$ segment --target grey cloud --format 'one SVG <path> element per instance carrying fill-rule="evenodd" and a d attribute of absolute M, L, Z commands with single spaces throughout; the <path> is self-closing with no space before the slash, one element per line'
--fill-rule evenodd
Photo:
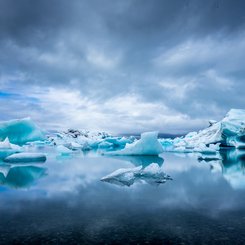
<path fill-rule="evenodd" d="M 194 120 L 198 118 L 221 117 L 230 107 L 243 107 L 242 94 L 244 87 L 244 73 L 243 64 L 245 47 L 244 42 L 244 1 L 232 2 L 228 0 L 211 1 L 141 1 L 137 0 L 127 1 L 111 1 L 103 0 L 81 1 L 75 0 L 71 2 L 52 0 L 37 1 L 25 0 L 21 1 L 3 0 L 0 4 L 0 74 L 3 78 L 13 75 L 17 77 L 21 75 L 25 79 L 7 81 L 4 87 L 0 82 L 1 89 L 10 89 L 15 92 L 25 93 L 31 93 L 30 87 L 38 87 L 41 91 L 50 87 L 58 89 L 67 89 L 80 92 L 82 97 L 86 97 L 101 107 L 111 99 L 115 101 L 117 97 L 133 94 L 143 103 L 152 103 L 158 106 L 166 107 L 174 113 L 186 115 Z M 190 50 L 183 53 L 179 49 L 189 43 Z M 113 120 L 113 113 L 107 113 L 108 107 L 100 109 Z M 156 115 L 151 114 L 146 116 L 153 119 Z M 133 120 L 130 120 L 129 127 L 133 127 Z M 141 129 L 148 128 L 145 123 Z M 159 129 L 161 125 L 153 125 Z"/>

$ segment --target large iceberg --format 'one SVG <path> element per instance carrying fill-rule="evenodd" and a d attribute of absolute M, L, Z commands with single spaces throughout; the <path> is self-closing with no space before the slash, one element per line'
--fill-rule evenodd
<path fill-rule="evenodd" d="M 41 140 L 45 140 L 45 138 L 44 134 L 40 128 L 36 125 L 34 123 L 30 118 L 23 118 L 25 119 L 20 119 L 8 121 L 0 122 L 0 140 L 2 141 L 6 139 L 8 137 L 9 141 L 14 144 L 22 145 L 28 142 L 33 141 Z"/>
<path fill-rule="evenodd" d="M 126 144 L 125 148 L 124 148 L 121 150 L 106 152 L 105 155 L 158 155 L 163 152 L 163 148 L 161 144 L 159 142 L 157 136 L 158 136 L 158 132 L 144 132 L 146 133 L 142 133 L 141 136 L 140 140 L 138 140 L 130 144 Z"/>
<path fill-rule="evenodd" d="M 163 172 L 163 170 L 157 163 L 153 163 L 148 166 L 144 168 L 140 166 L 133 168 L 125 168 L 119 169 L 108 175 L 102 178 L 101 181 L 107 182 L 118 185 L 123 186 L 130 186 L 134 184 L 136 182 L 145 182 L 154 185 L 158 185 L 164 183 L 168 180 L 173 180 L 170 176 Z"/>
<path fill-rule="evenodd" d="M 214 153 L 220 149 L 220 147 L 226 147 L 245 148 L 245 110 L 239 109 L 231 109 L 221 121 L 217 121 L 211 120 L 209 122 L 210 126 L 198 132 L 193 132 L 189 133 L 184 137 L 178 137 L 174 139 L 161 139 L 160 141 L 162 145 L 166 151 L 191 152 Z"/>

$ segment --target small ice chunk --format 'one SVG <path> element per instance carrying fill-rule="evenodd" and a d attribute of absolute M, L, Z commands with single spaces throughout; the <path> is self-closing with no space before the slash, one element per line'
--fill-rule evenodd
<path fill-rule="evenodd" d="M 66 147 L 62 145 L 58 145 L 56 148 L 56 149 L 60 154 L 65 155 L 72 153 L 72 150 L 71 150 Z"/>
<path fill-rule="evenodd" d="M 141 139 L 130 144 L 126 144 L 125 148 L 121 150 L 109 152 L 108 152 L 104 154 L 113 155 L 158 155 L 163 152 L 163 148 L 157 138 L 158 134 L 157 132 L 146 132 L 141 134 Z"/>
<path fill-rule="evenodd" d="M 158 184 L 164 183 L 168 180 L 172 180 L 170 176 L 164 173 L 162 168 L 156 163 L 151 164 L 145 168 L 141 166 L 133 168 L 125 168 L 119 169 L 108 175 L 102 178 L 101 181 L 103 181 L 122 186 L 130 186 L 134 184 L 136 182 L 144 182 L 155 185 L 160 185 Z"/>
<path fill-rule="evenodd" d="M 22 153 L 17 153 L 9 156 L 4 159 L 5 162 L 14 163 L 19 163 L 36 162 L 45 162 L 46 160 L 46 155 L 42 153 L 30 153 L 24 152 Z"/>

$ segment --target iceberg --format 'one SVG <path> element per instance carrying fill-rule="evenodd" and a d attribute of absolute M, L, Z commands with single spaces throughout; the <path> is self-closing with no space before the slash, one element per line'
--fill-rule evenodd
<path fill-rule="evenodd" d="M 110 135 L 104 132 L 98 132 L 82 131 L 74 129 L 70 129 L 67 131 L 60 132 L 53 134 L 55 135 L 49 135 L 48 138 L 50 144 L 57 145 L 62 145 L 72 150 L 76 150 L 80 149 L 84 151 L 90 150 L 93 149 L 97 149 L 99 144 L 105 140 L 106 138 L 111 137 Z"/>
<path fill-rule="evenodd" d="M 57 145 L 63 145 L 68 148 L 72 150 L 77 150 L 81 149 L 83 151 L 97 150 L 104 151 L 119 149 L 120 149 L 124 148 L 127 143 L 132 143 L 135 141 L 135 137 L 132 136 L 128 137 L 113 136 L 108 134 L 104 132 L 95 132 L 84 130 L 70 129 L 67 131 L 59 132 L 49 136 L 48 137 L 50 144 Z"/>
<path fill-rule="evenodd" d="M 25 119 L 20 119 L 2 122 L 0 122 L 0 140 L 2 141 L 8 137 L 9 141 L 14 144 L 21 145 L 22 145 L 28 142 L 40 140 L 45 140 L 45 138 L 44 134 L 39 127 L 36 126 L 33 121 L 29 118 L 23 118 Z"/>
<path fill-rule="evenodd" d="M 130 144 L 126 144 L 125 148 L 124 148 L 121 150 L 114 151 L 103 153 L 106 155 L 158 155 L 163 152 L 163 148 L 161 144 L 159 142 L 157 138 L 158 134 L 158 132 L 144 132 L 146 133 L 142 133 L 141 136 L 140 140 L 138 140 Z"/>
<path fill-rule="evenodd" d="M 108 175 L 102 178 L 101 181 L 102 181 L 114 184 L 121 186 L 130 186 L 134 184 L 136 182 L 143 182 L 154 185 L 164 184 L 167 180 L 173 180 L 170 176 L 163 172 L 163 170 L 158 164 L 154 163 L 153 163 L 144 168 L 140 166 L 133 168 L 125 168 L 119 169 Z"/>
<path fill-rule="evenodd" d="M 24 152 L 22 153 L 16 153 L 9 156 L 4 159 L 4 162 L 13 163 L 21 163 L 38 162 L 45 162 L 46 160 L 46 155 L 42 153 L 30 153 Z"/>
<path fill-rule="evenodd" d="M 183 137 L 178 137 L 174 139 L 160 139 L 160 142 L 164 148 L 165 151 L 184 152 L 188 153 L 191 152 L 200 152 L 206 154 L 215 154 L 215 152 L 220 150 L 220 148 L 228 147 L 232 147 L 236 148 L 241 149 L 245 148 L 245 110 L 239 109 L 231 109 L 221 121 L 209 120 L 209 127 L 206 128 L 197 132 L 191 132 Z"/>
<path fill-rule="evenodd" d="M 221 121 L 217 122 L 213 122 L 210 127 L 200 131 L 191 137 L 187 138 L 186 136 L 183 140 L 189 145 L 195 146 L 200 144 L 204 144 L 206 145 L 220 143 L 224 146 L 232 146 L 236 147 L 236 142 L 239 142 L 240 147 L 242 147 L 242 141 L 245 147 L 245 141 L 243 142 L 243 136 L 245 136 L 245 110 L 237 109 L 231 109 L 227 114 Z"/>

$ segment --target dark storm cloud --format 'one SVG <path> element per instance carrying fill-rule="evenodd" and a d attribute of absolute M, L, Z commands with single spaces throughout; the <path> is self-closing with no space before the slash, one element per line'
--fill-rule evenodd
<path fill-rule="evenodd" d="M 150 1 L 135 0 L 119 1 L 94 0 L 88 1 L 62 1 L 49 0 L 37 1 L 25 0 L 21 1 L 4 0 L 0 2 L 0 57 L 1 90 L 10 90 L 14 93 L 17 91 L 28 96 L 38 87 L 41 92 L 49 88 L 57 90 L 57 96 L 66 90 L 69 95 L 71 91 L 80 93 L 81 98 L 86 98 L 86 105 L 79 105 L 77 109 L 100 107 L 100 112 L 112 121 L 116 117 L 127 116 L 133 119 L 124 121 L 127 126 L 118 128 L 114 125 L 114 130 L 127 130 L 135 124 L 141 123 L 138 130 L 149 129 L 168 130 L 167 125 L 162 126 L 161 122 L 155 119 L 154 113 L 159 109 L 159 114 L 174 115 L 193 120 L 193 124 L 183 127 L 198 127 L 202 125 L 199 121 L 194 122 L 197 118 L 220 117 L 231 107 L 243 107 L 241 92 L 244 88 L 244 74 L 243 61 L 245 57 L 244 32 L 245 18 L 243 12 L 245 5 L 244 1 L 162 1 L 158 0 Z M 126 108 L 128 113 L 115 109 L 112 113 L 109 104 L 127 99 L 131 96 L 136 98 L 131 98 L 139 107 Z M 143 113 L 142 107 L 147 105 L 149 110 L 147 115 L 134 115 L 134 110 L 138 110 Z M 173 119 L 169 121 L 180 128 L 184 120 Z M 48 120 L 53 119 L 51 111 Z M 143 121 L 145 117 L 153 119 Z M 130 107 L 130 103 L 124 106 Z M 35 95 L 39 97 L 40 92 Z"/>

